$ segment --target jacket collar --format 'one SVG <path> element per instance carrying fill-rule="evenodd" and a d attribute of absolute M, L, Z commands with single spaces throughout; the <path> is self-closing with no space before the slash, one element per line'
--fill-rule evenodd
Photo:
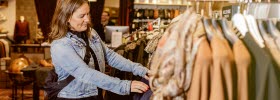
<path fill-rule="evenodd" d="M 70 39 L 73 43 L 78 45 L 81 46 L 86 46 L 86 45 L 85 41 L 81 38 L 80 38 L 76 35 L 71 32 L 67 32 L 66 37 Z"/>
<path fill-rule="evenodd" d="M 71 32 L 67 32 L 66 37 L 70 39 L 71 40 L 73 41 L 71 42 L 75 42 L 73 43 L 81 46 L 86 46 L 86 44 L 84 40 L 78 37 L 76 36 L 78 35 L 76 35 Z M 99 36 L 98 36 L 96 31 L 92 29 L 91 31 L 92 35 L 92 36 L 93 37 L 89 38 L 91 42 L 90 42 L 89 43 L 90 45 L 92 41 L 94 43 L 95 43 L 99 41 L 102 41 Z"/>

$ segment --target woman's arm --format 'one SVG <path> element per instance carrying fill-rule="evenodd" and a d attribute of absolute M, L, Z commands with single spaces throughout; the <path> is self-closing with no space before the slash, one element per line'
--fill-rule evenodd
<path fill-rule="evenodd" d="M 81 58 L 76 52 L 72 46 L 64 41 L 53 41 L 52 45 L 51 46 L 51 56 L 53 60 L 53 63 L 55 67 L 59 67 L 61 68 L 71 75 L 75 77 L 75 79 L 76 79 L 85 83 L 89 83 L 94 84 L 98 87 L 102 88 L 103 89 L 111 91 L 118 94 L 125 95 L 129 94 L 130 93 L 130 89 L 131 81 L 125 80 L 119 80 L 121 79 L 111 77 L 96 70 L 88 67 L 88 66 Z"/>
<path fill-rule="evenodd" d="M 142 65 L 138 63 L 135 63 L 123 57 L 107 47 L 104 42 L 101 41 L 101 39 L 98 35 L 95 30 L 92 30 L 92 34 L 94 38 L 95 37 L 99 38 L 100 42 L 104 52 L 105 58 L 107 61 L 109 65 L 122 71 L 132 72 L 134 75 L 138 75 L 142 77 L 146 77 L 145 76 L 148 71 L 148 69 Z"/>

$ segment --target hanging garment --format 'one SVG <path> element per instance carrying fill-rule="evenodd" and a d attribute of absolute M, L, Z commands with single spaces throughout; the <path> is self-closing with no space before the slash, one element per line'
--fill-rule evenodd
<path fill-rule="evenodd" d="M 141 9 L 139 10 L 140 14 L 140 19 L 146 19 L 145 13 L 145 9 Z"/>
<path fill-rule="evenodd" d="M 136 43 L 137 43 L 137 47 L 135 48 L 135 52 L 137 52 L 137 53 L 136 61 L 134 61 L 143 65 L 147 65 L 148 61 L 148 56 L 149 58 L 148 52 L 147 54 L 144 50 L 147 44 L 147 42 L 145 38 L 143 38 L 139 39 Z"/>
<path fill-rule="evenodd" d="M 221 39 L 221 38 L 214 34 L 213 35 L 210 45 L 211 44 L 212 51 L 213 55 L 213 70 L 211 82 L 211 89 L 210 100 L 235 100 L 233 94 L 234 90 L 233 89 L 233 75 L 234 61 L 233 54 L 226 40 Z"/>
<path fill-rule="evenodd" d="M 165 11 L 161 9 L 162 10 L 158 10 L 158 17 L 163 18 L 165 18 Z"/>
<path fill-rule="evenodd" d="M 151 54 L 152 53 L 156 50 L 159 39 L 163 36 L 162 35 L 160 32 L 159 34 L 155 36 L 150 40 L 149 41 L 147 44 L 146 48 L 145 49 L 146 52 Z"/>
<path fill-rule="evenodd" d="M 195 43 L 193 42 L 194 36 L 197 31 L 201 32 L 201 27 L 197 26 L 199 22 L 202 24 L 200 17 L 191 10 L 187 10 L 181 17 L 180 21 L 169 26 L 160 40 L 156 51 L 151 64 L 151 72 L 152 74 L 150 78 L 150 87 L 153 92 L 152 100 L 161 100 L 165 98 L 176 99 L 183 100 L 181 99 L 186 99 L 185 93 L 189 88 L 192 78 L 192 70 L 197 52 L 197 50 L 202 40 L 203 39 L 198 39 Z"/>
<path fill-rule="evenodd" d="M 241 40 L 238 39 L 233 45 L 233 49 L 234 57 L 236 65 L 237 73 L 237 100 L 251 100 L 249 94 L 249 81 L 251 77 L 250 74 L 252 69 L 251 66 L 251 57 L 249 52 Z"/>
<path fill-rule="evenodd" d="M 132 61 L 137 61 L 133 58 L 136 57 L 136 52 L 134 55 L 134 51 L 137 45 L 135 42 L 134 42 L 127 44 L 124 49 L 126 53 L 127 52 L 126 56 L 125 54 L 124 56 L 128 59 Z"/>
<path fill-rule="evenodd" d="M 275 39 L 276 45 L 277 46 L 279 51 L 280 51 L 280 37 L 278 37 Z"/>
<path fill-rule="evenodd" d="M 166 19 L 169 19 L 171 14 L 170 15 L 170 10 L 166 9 L 164 11 L 165 16 L 164 14 L 164 18 Z"/>
<path fill-rule="evenodd" d="M 180 11 L 178 9 L 174 11 L 174 17 L 177 17 L 180 13 Z"/>
<path fill-rule="evenodd" d="M 8 41 L 4 39 L 0 39 L 0 43 L 1 42 L 4 44 L 5 48 L 5 57 L 10 57 L 10 45 Z"/>
<path fill-rule="evenodd" d="M 254 42 L 254 38 L 252 37 L 250 33 L 247 33 L 245 37 L 242 39 L 244 43 L 250 52 L 253 60 L 252 61 L 252 66 L 254 66 L 253 71 L 253 76 L 252 81 L 250 85 L 256 87 L 250 89 L 250 93 L 254 93 L 249 95 L 252 96 L 250 95 L 254 96 L 249 98 L 251 99 L 252 98 L 254 100 L 280 100 L 280 94 L 279 96 L 280 90 L 280 80 L 279 76 L 280 76 L 279 66 L 276 65 L 266 48 L 260 48 L 256 42 Z"/>
<path fill-rule="evenodd" d="M 175 14 L 174 10 L 170 10 L 170 19 L 173 19 L 174 17 L 174 12 Z"/>
<path fill-rule="evenodd" d="M 25 40 L 29 39 L 30 34 L 29 29 L 29 23 L 26 21 L 25 20 L 22 22 L 18 20 L 19 21 L 16 21 L 14 33 L 14 39 L 16 42 L 17 43 L 21 43 L 21 41 L 25 41 Z"/>
<path fill-rule="evenodd" d="M 0 58 L 1 58 L 5 57 L 6 53 L 5 52 L 5 47 L 4 43 L 0 41 Z"/>
<path fill-rule="evenodd" d="M 133 14 L 133 18 L 138 18 L 138 14 L 137 16 L 138 12 L 138 8 L 137 10 L 136 8 Z"/>
<path fill-rule="evenodd" d="M 143 18 L 145 19 L 149 19 L 149 10 L 147 9 L 144 10 L 144 14 Z"/>
<path fill-rule="evenodd" d="M 199 45 L 197 54 L 195 62 L 193 69 L 192 82 L 189 89 L 187 93 L 187 100 L 209 100 L 210 90 L 211 75 L 212 63 L 212 52 L 206 37 L 203 37 L 200 45 Z"/>
<path fill-rule="evenodd" d="M 159 16 L 159 10 L 158 9 L 154 9 L 154 19 L 158 18 Z"/>
<path fill-rule="evenodd" d="M 154 10 L 153 9 L 149 9 L 149 18 L 152 19 L 154 18 Z"/>
<path fill-rule="evenodd" d="M 159 40 L 162 36 L 162 35 L 160 32 L 159 34 L 155 36 L 150 40 L 149 41 L 147 44 L 146 48 L 145 49 L 146 52 L 150 54 L 148 59 L 147 68 L 150 69 L 150 66 L 152 58 L 154 54 L 154 50 L 155 51 L 158 44 Z"/>
<path fill-rule="evenodd" d="M 275 42 L 276 42 L 278 41 L 274 41 L 273 37 L 272 37 L 268 34 L 263 34 L 263 37 L 265 41 L 265 43 L 267 47 L 273 58 L 278 66 L 280 66 L 280 51 L 277 46 Z"/>

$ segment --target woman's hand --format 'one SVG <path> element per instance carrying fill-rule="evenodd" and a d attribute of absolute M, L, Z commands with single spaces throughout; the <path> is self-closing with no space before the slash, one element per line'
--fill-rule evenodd
<path fill-rule="evenodd" d="M 148 90 L 149 86 L 142 82 L 138 81 L 132 81 L 131 86 L 131 92 L 142 93 L 146 92 Z"/>
<path fill-rule="evenodd" d="M 149 69 L 144 77 L 146 80 L 149 80 L 149 76 L 151 75 L 151 71 Z"/>

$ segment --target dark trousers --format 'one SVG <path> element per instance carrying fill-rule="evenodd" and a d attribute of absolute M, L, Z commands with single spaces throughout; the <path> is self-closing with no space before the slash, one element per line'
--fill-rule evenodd
<path fill-rule="evenodd" d="M 28 38 L 28 36 L 16 36 L 14 37 L 15 43 L 19 44 L 26 43 L 26 41 Z"/>
<path fill-rule="evenodd" d="M 26 36 L 15 36 L 14 39 L 15 39 L 15 43 L 18 44 L 23 44 L 27 42 L 25 41 L 29 38 Z M 27 52 L 27 48 L 25 47 L 16 47 L 15 52 Z"/>

